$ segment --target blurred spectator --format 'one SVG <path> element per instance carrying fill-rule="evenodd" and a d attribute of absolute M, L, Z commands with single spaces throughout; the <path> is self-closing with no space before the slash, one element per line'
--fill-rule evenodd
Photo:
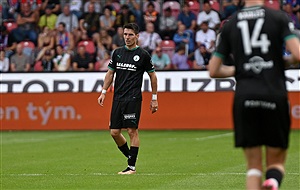
<path fill-rule="evenodd" d="M 211 53 L 207 51 L 207 50 L 204 44 L 201 44 L 198 49 L 195 50 L 194 55 L 195 60 L 193 62 L 193 68 L 196 69 L 206 69 L 207 64 L 208 65 L 211 55 Z"/>
<path fill-rule="evenodd" d="M 205 45 L 206 48 L 207 46 L 207 51 L 209 52 L 213 52 L 215 50 L 216 32 L 208 27 L 208 21 L 203 21 L 201 25 L 200 26 L 201 29 L 196 33 L 196 38 L 195 40 L 198 46 L 198 48 L 201 44 Z"/>
<path fill-rule="evenodd" d="M 104 58 L 100 60 L 99 61 L 99 66 L 98 70 L 101 71 L 107 71 L 108 69 L 108 65 L 111 59 L 110 52 L 111 51 L 105 51 L 104 56 Z"/>
<path fill-rule="evenodd" d="M 29 3 L 23 3 L 22 6 L 21 12 L 17 17 L 17 21 L 18 27 L 12 31 L 13 35 L 14 35 L 14 39 L 18 42 L 24 41 L 25 39 L 30 38 L 28 39 L 36 44 L 37 44 L 37 34 L 36 30 L 37 26 L 36 24 L 38 20 L 37 19 L 35 15 L 31 10 L 30 5 Z"/>
<path fill-rule="evenodd" d="M 125 4 L 121 6 L 121 10 L 120 13 L 117 14 L 116 19 L 115 27 L 119 27 L 119 26 L 123 27 L 125 24 L 132 23 L 136 23 L 137 21 L 135 17 L 135 16 L 132 11 L 129 10 L 129 6 Z"/>
<path fill-rule="evenodd" d="M 285 9 L 284 10 L 287 14 L 287 15 L 293 23 L 295 27 L 295 28 L 300 29 L 300 22 L 295 14 L 293 13 L 292 6 L 290 3 L 287 3 L 284 7 Z"/>
<path fill-rule="evenodd" d="M 147 1 L 143 3 L 143 11 L 144 13 L 147 9 L 147 7 L 150 3 L 154 4 L 155 11 L 159 13 L 160 13 L 161 1 L 157 2 L 159 1 L 153 0 L 145 0 Z"/>
<path fill-rule="evenodd" d="M 43 68 L 43 71 L 47 71 L 49 72 L 54 70 L 54 64 L 52 59 L 52 55 L 50 51 L 51 50 L 47 50 L 44 55 L 41 61 L 42 64 L 41 64 Z"/>
<path fill-rule="evenodd" d="M 36 59 L 39 60 L 43 57 L 44 53 L 49 50 L 49 51 L 54 48 L 55 40 L 54 36 L 51 33 L 51 32 L 47 26 L 44 26 L 42 31 L 39 35 L 38 40 L 37 52 L 38 50 L 39 52 Z"/>
<path fill-rule="evenodd" d="M 107 32 L 105 29 L 100 29 L 100 41 L 105 48 L 105 49 L 110 50 L 112 50 L 112 38 Z"/>
<path fill-rule="evenodd" d="M 153 50 L 155 50 L 156 47 L 159 46 L 162 40 L 159 34 L 154 31 L 154 24 L 151 22 L 150 22 L 146 24 L 146 31 L 143 31 L 139 33 L 139 45 L 151 54 Z"/>
<path fill-rule="evenodd" d="M 5 52 L 5 57 L 10 57 L 14 52 L 16 48 L 17 44 L 15 40 L 14 39 L 13 35 L 7 31 L 7 29 L 3 24 L 1 27 L 0 25 L 1 30 L 0 31 L 0 50 L 4 50 Z"/>
<path fill-rule="evenodd" d="M 57 30 L 56 40 L 56 44 L 58 45 L 62 45 L 63 49 L 67 52 L 71 54 L 73 53 L 75 46 L 73 34 L 67 31 L 66 32 L 66 27 L 64 23 L 62 22 L 63 23 L 59 23 Z"/>
<path fill-rule="evenodd" d="M 64 51 L 63 47 L 60 45 L 56 45 L 56 55 L 53 59 L 54 65 L 54 70 L 57 71 L 68 71 L 70 69 L 71 65 L 71 55 Z"/>
<path fill-rule="evenodd" d="M 172 17 L 172 11 L 170 7 L 169 7 L 164 10 L 164 14 L 160 16 L 159 27 L 160 31 L 160 35 L 162 38 L 163 39 L 173 39 L 173 37 L 176 31 L 177 27 L 176 19 L 173 15 Z"/>
<path fill-rule="evenodd" d="M 187 31 L 185 25 L 181 24 L 178 27 L 178 29 L 173 38 L 173 40 L 175 43 L 177 48 L 181 45 L 183 44 L 187 49 L 186 54 L 190 53 L 194 51 L 194 39 L 193 37 L 194 35 L 192 31 L 188 29 Z"/>
<path fill-rule="evenodd" d="M 114 26 L 116 18 L 113 14 L 112 16 L 112 11 L 110 7 L 109 6 L 105 6 L 103 11 L 104 15 L 100 16 L 100 28 L 106 30 L 109 35 L 112 36 L 115 34 L 115 30 Z"/>
<path fill-rule="evenodd" d="M 99 14 L 95 12 L 95 9 L 94 4 L 89 4 L 88 11 L 87 13 L 84 13 L 79 22 L 81 32 L 88 35 L 89 38 L 93 38 L 93 35 L 98 32 L 100 28 L 100 24 L 99 19 L 100 15 Z"/>
<path fill-rule="evenodd" d="M 119 47 L 121 47 L 125 45 L 125 43 L 123 35 L 123 29 L 122 27 L 118 27 L 117 29 L 117 33 L 113 36 L 112 41 L 112 50 L 114 50 Z"/>
<path fill-rule="evenodd" d="M 16 48 L 16 52 L 15 54 L 11 56 L 10 63 L 10 71 L 13 72 L 28 72 L 30 70 L 31 66 L 30 61 L 30 57 L 24 54 L 23 52 L 23 48 L 21 43 L 19 43 Z"/>
<path fill-rule="evenodd" d="M 104 59 L 105 56 L 105 52 L 108 51 L 102 43 L 100 39 L 100 38 L 101 37 L 97 38 L 96 45 L 96 61 L 102 61 L 100 60 Z"/>
<path fill-rule="evenodd" d="M 45 14 L 40 17 L 38 25 L 39 25 L 39 26 L 41 30 L 44 26 L 46 26 L 51 30 L 55 29 L 56 19 L 57 21 L 57 15 L 52 13 L 52 11 L 51 6 L 48 5 L 45 10 Z"/>
<path fill-rule="evenodd" d="M 2 19 L 5 20 L 16 20 L 17 16 L 17 14 L 16 10 L 18 9 L 19 3 L 20 2 L 7 0 L 6 2 L 5 0 L 0 2 L 2 2 Z"/>
<path fill-rule="evenodd" d="M 153 2 L 149 2 L 147 5 L 147 7 L 143 14 L 144 23 L 142 27 L 140 28 L 143 30 L 147 24 L 148 23 L 150 22 L 154 24 L 155 30 L 156 31 L 160 30 L 159 29 L 159 12 L 155 10 L 155 6 Z"/>
<path fill-rule="evenodd" d="M 143 21 L 142 14 L 143 12 L 140 6 L 142 0 L 120 0 L 120 3 L 121 5 L 126 4 L 128 5 L 130 11 L 133 12 L 133 13 L 136 17 L 136 21 L 139 26 L 141 26 Z"/>
<path fill-rule="evenodd" d="M 78 47 L 78 51 L 73 60 L 72 67 L 73 71 L 93 71 L 94 69 L 94 65 L 90 56 L 86 51 L 86 49 L 84 45 Z"/>
<path fill-rule="evenodd" d="M 75 15 L 70 12 L 70 8 L 69 4 L 65 4 L 63 8 L 63 12 L 58 16 L 56 23 L 56 28 L 58 27 L 59 23 L 64 22 L 66 26 L 66 31 L 71 32 L 78 29 L 78 19 Z"/>
<path fill-rule="evenodd" d="M 95 12 L 98 13 L 102 12 L 101 11 L 101 3 L 100 5 L 99 1 L 95 0 L 88 0 L 84 5 L 84 13 L 87 13 L 88 12 L 88 8 L 90 4 L 94 4 L 95 8 Z"/>
<path fill-rule="evenodd" d="M 8 72 L 9 68 L 9 60 L 6 56 L 5 58 L 5 52 L 2 48 L 2 50 L 0 50 L 0 72 Z"/>
<path fill-rule="evenodd" d="M 223 15 L 224 19 L 228 18 L 229 17 L 238 10 L 240 9 L 240 8 L 239 4 L 240 0 L 223 0 L 223 8 L 224 10 Z"/>
<path fill-rule="evenodd" d="M 44 0 L 42 5 L 41 8 L 40 15 L 43 15 L 47 6 L 51 6 L 52 12 L 53 13 L 57 15 L 59 15 L 61 12 L 60 1 L 58 0 Z"/>
<path fill-rule="evenodd" d="M 190 12 L 190 7 L 189 3 L 184 3 L 182 10 L 178 16 L 178 26 L 182 24 L 184 24 L 185 25 L 187 29 L 189 29 L 193 31 L 196 29 L 196 24 L 197 18 L 195 14 L 191 11 Z"/>
<path fill-rule="evenodd" d="M 171 60 L 174 69 L 177 70 L 186 70 L 190 69 L 190 67 L 188 63 L 188 56 L 186 54 L 186 48 L 182 43 L 178 48 L 176 53 L 173 55 L 172 60 L 172 62 Z"/>
<path fill-rule="evenodd" d="M 81 18 L 82 14 L 83 14 L 81 10 L 82 4 L 82 0 L 70 0 L 69 4 L 70 6 L 70 10 L 72 14 L 76 15 L 78 19 Z"/>
<path fill-rule="evenodd" d="M 209 28 L 214 29 L 212 30 L 217 30 L 220 24 L 220 19 L 219 15 L 216 11 L 212 9 L 210 4 L 207 0 L 203 5 L 203 11 L 202 11 L 198 14 L 197 21 L 197 25 L 199 26 L 201 25 L 203 21 L 209 21 Z"/>
<path fill-rule="evenodd" d="M 159 47 L 157 47 L 153 53 L 152 56 L 152 62 L 156 70 L 167 70 L 171 69 L 171 61 L 169 55 L 165 53 L 163 53 L 161 48 Z"/>

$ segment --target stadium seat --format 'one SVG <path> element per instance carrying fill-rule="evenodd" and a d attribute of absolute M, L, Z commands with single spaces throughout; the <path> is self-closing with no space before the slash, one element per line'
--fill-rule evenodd
<path fill-rule="evenodd" d="M 42 62 L 41 61 L 37 61 L 36 63 L 35 61 L 34 67 L 34 71 L 43 71 L 44 70 L 42 64 Z"/>
<path fill-rule="evenodd" d="M 210 0 L 209 3 L 210 1 L 211 8 L 218 12 L 220 12 L 220 5 L 219 1 L 221 0 Z"/>
<path fill-rule="evenodd" d="M 20 42 L 23 48 L 23 53 L 29 56 L 30 57 L 32 57 L 35 50 L 35 44 L 33 42 L 29 41 L 25 40 L 27 41 L 24 41 Z"/>
<path fill-rule="evenodd" d="M 98 60 L 96 63 L 95 61 L 94 69 L 95 71 L 99 71 L 100 65 L 101 64 Z"/>
<path fill-rule="evenodd" d="M 94 55 L 96 51 L 96 48 L 94 42 L 90 40 L 82 40 L 84 41 L 80 41 L 77 46 L 78 47 L 84 45 L 86 48 L 86 52 L 90 54 L 90 55 Z"/>
<path fill-rule="evenodd" d="M 200 6 L 199 2 L 195 1 L 190 1 L 188 2 L 190 7 L 190 11 L 192 12 L 197 16 L 199 14 L 200 10 Z"/>
<path fill-rule="evenodd" d="M 12 21 L 13 22 L 4 22 L 4 26 L 5 26 L 8 32 L 10 32 L 14 29 L 17 28 L 17 23 L 16 23 Z"/>
<path fill-rule="evenodd" d="M 181 8 L 180 4 L 176 1 L 166 1 L 168 2 L 164 2 L 163 5 L 163 10 L 164 10 L 169 7 L 171 8 L 172 12 L 172 17 L 173 15 L 176 19 L 177 18 L 181 10 Z"/>
<path fill-rule="evenodd" d="M 161 48 L 163 53 L 165 53 L 169 55 L 170 59 L 172 59 L 172 55 L 173 56 L 175 52 L 176 46 L 175 42 L 172 40 L 163 40 L 160 45 Z"/>
<path fill-rule="evenodd" d="M 280 10 L 280 4 L 278 0 L 265 0 L 265 3 L 264 3 L 266 7 L 271 8 L 276 10 Z"/>

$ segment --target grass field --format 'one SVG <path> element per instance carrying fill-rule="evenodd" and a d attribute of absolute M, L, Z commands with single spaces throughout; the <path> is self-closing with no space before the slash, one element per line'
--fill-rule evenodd
<path fill-rule="evenodd" d="M 211 190 L 224 189 L 229 190 L 244 189 L 245 173 L 245 163 L 241 149 L 233 149 L 233 133 L 229 131 L 140 131 L 141 145 L 137 166 L 137 174 L 128 176 L 119 175 L 115 174 L 127 166 L 126 159 L 119 151 L 110 136 L 108 131 L 57 131 L 55 132 L 1 132 L 1 189 L 120 189 L 204 189 Z M 300 190 L 299 162 L 300 164 L 299 152 L 300 130 L 291 132 L 290 148 L 286 165 L 287 174 L 283 181 L 282 190 Z"/>

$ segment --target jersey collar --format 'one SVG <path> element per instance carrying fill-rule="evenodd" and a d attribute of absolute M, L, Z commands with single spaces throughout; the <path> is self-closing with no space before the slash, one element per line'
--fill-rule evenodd
<path fill-rule="evenodd" d="M 129 49 L 126 45 L 124 46 L 126 50 L 133 51 L 137 49 L 138 48 L 140 47 L 138 46 L 134 47 L 136 48 Z"/>

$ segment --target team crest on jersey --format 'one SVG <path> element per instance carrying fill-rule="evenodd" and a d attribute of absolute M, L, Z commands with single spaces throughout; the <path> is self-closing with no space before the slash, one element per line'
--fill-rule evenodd
<path fill-rule="evenodd" d="M 264 69 L 268 69 L 272 68 L 274 64 L 272 60 L 270 61 L 266 61 L 261 57 L 257 56 L 253 56 L 255 57 L 250 58 L 248 63 L 245 63 L 244 65 L 244 69 L 247 71 L 251 70 L 255 73 L 258 74 Z"/>
<path fill-rule="evenodd" d="M 139 61 L 140 59 L 141 58 L 137 55 L 136 54 L 133 58 L 134 61 Z"/>

